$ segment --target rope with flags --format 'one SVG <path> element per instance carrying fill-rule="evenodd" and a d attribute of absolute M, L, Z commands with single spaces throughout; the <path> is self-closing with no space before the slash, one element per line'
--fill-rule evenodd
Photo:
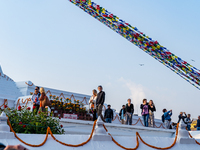
<path fill-rule="evenodd" d="M 179 57 L 172 53 L 166 48 L 156 41 L 146 35 L 140 31 L 135 27 L 132 26 L 118 17 L 114 15 L 105 9 L 105 8 L 101 7 L 95 3 L 90 0 L 68 0 L 101 22 L 125 38 L 129 41 L 137 46 L 145 52 L 151 56 L 170 69 L 178 75 L 194 86 L 198 89 L 200 90 L 200 70 L 191 65 L 187 62 L 183 60 Z"/>

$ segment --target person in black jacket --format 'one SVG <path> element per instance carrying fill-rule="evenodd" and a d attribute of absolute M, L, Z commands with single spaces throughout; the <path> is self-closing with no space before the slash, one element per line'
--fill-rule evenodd
<path fill-rule="evenodd" d="M 107 124 L 108 123 L 112 123 L 113 117 L 113 111 L 110 107 L 112 106 L 108 105 L 107 107 L 108 107 L 105 112 L 104 114 L 104 118 Z"/>
<path fill-rule="evenodd" d="M 126 109 L 125 105 L 122 105 L 122 109 L 121 109 L 119 114 L 121 122 L 122 122 L 123 125 L 125 122 Z"/>
<path fill-rule="evenodd" d="M 97 115 L 101 117 L 102 121 L 104 121 L 105 123 L 105 121 L 102 115 L 102 109 L 104 105 L 105 97 L 105 92 L 101 90 L 103 90 L 102 86 L 98 86 L 99 93 L 97 95 L 96 103 L 96 107 Z"/>
<path fill-rule="evenodd" d="M 129 102 L 126 104 L 126 124 L 129 125 L 127 124 L 132 125 L 132 116 L 134 112 L 134 106 L 131 102 L 131 99 L 126 100 Z"/>
<path fill-rule="evenodd" d="M 149 107 L 150 105 L 149 110 L 149 121 L 148 119 L 149 123 L 150 128 L 151 127 L 155 127 L 154 114 L 154 113 L 156 110 L 155 106 L 152 99 L 151 101 L 150 99 L 149 103 Z"/>
<path fill-rule="evenodd" d="M 180 112 L 180 115 L 177 117 L 179 118 L 177 123 L 179 123 L 181 120 L 181 118 L 186 125 L 185 118 L 187 118 L 187 116 L 185 112 L 184 111 L 184 115 L 183 117 L 183 112 Z"/>
<path fill-rule="evenodd" d="M 198 116 L 197 124 L 193 127 L 197 128 L 197 130 L 200 130 L 200 116 Z"/>

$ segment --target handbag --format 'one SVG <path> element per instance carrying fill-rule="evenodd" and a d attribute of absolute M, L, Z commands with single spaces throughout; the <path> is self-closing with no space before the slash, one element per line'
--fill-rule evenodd
<path fill-rule="evenodd" d="M 42 100 L 43 105 L 41 106 L 45 107 L 46 106 L 50 106 L 51 104 L 51 103 L 46 95 L 43 101 Z"/>

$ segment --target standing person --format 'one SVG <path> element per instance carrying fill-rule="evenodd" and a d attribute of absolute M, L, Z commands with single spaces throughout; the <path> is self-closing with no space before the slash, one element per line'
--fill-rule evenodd
<path fill-rule="evenodd" d="M 126 110 L 125 105 L 122 105 L 122 109 L 121 109 L 119 114 L 121 122 L 123 123 L 121 124 L 125 124 L 125 120 Z"/>
<path fill-rule="evenodd" d="M 185 118 L 187 118 L 187 116 L 185 112 L 184 111 L 184 116 L 182 111 L 181 113 L 180 111 L 180 115 L 177 117 L 179 118 L 177 123 L 179 123 L 181 120 L 182 119 L 185 124 Z"/>
<path fill-rule="evenodd" d="M 151 127 L 155 127 L 154 114 L 154 113 L 156 110 L 155 106 L 152 99 L 151 101 L 150 99 L 149 104 L 150 107 L 149 112 L 149 121 L 148 119 L 149 123 L 150 128 Z"/>
<path fill-rule="evenodd" d="M 147 102 L 147 99 L 143 99 L 143 105 L 142 103 L 140 107 L 142 111 L 141 115 L 142 113 L 143 123 L 144 121 L 144 126 L 148 127 L 148 125 L 149 111 L 150 107 Z"/>
<path fill-rule="evenodd" d="M 165 128 L 168 129 L 170 128 L 171 117 L 172 115 L 172 110 L 168 111 L 165 109 L 163 109 L 164 116 L 165 124 Z"/>
<path fill-rule="evenodd" d="M 39 99 L 40 95 L 41 95 L 39 91 L 39 87 L 37 85 L 35 88 L 34 94 L 33 94 L 31 99 L 33 103 L 34 108 L 35 106 L 36 112 L 37 112 L 40 106 L 40 102 Z M 31 110 L 34 111 L 34 110 L 35 109 Z"/>
<path fill-rule="evenodd" d="M 186 120 L 185 118 L 185 122 L 187 123 L 187 130 L 190 131 L 191 129 L 191 125 L 192 121 L 190 117 L 192 116 L 189 114 L 188 113 Z"/>
<path fill-rule="evenodd" d="M 49 108 L 47 107 L 51 105 L 51 103 L 46 95 L 45 91 L 43 87 L 41 87 L 40 90 L 41 95 L 39 99 L 40 103 L 40 108 L 42 112 L 45 112 L 45 108 Z"/>
<path fill-rule="evenodd" d="M 194 127 L 198 129 L 196 130 L 200 130 L 200 116 L 198 116 L 197 125 Z"/>
<path fill-rule="evenodd" d="M 105 112 L 104 114 L 104 118 L 106 121 L 106 123 L 112 123 L 113 117 L 113 110 L 111 109 L 111 105 L 106 106 L 108 107 Z"/>
<path fill-rule="evenodd" d="M 101 85 L 99 86 L 98 87 L 99 93 L 97 94 L 96 105 L 96 109 L 98 117 L 100 116 L 102 120 L 102 121 L 106 122 L 105 121 L 102 115 L 102 110 L 105 100 L 105 92 L 101 90 L 103 90 L 103 89 Z"/>
<path fill-rule="evenodd" d="M 132 125 L 132 116 L 134 112 L 134 106 L 131 102 L 131 99 L 126 100 L 129 102 L 126 104 L 126 124 L 129 125 L 127 124 Z"/>
<path fill-rule="evenodd" d="M 93 93 L 93 95 L 91 97 L 89 101 L 90 107 L 90 109 L 93 115 L 93 120 L 94 122 L 97 118 L 96 115 L 97 117 L 96 110 L 96 102 L 97 96 L 97 92 L 94 88 Z"/>

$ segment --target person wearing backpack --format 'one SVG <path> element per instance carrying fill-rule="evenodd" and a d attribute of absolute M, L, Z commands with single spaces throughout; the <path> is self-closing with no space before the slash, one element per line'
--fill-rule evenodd
<path fill-rule="evenodd" d="M 164 123 L 165 121 L 164 112 L 163 115 L 161 117 L 162 122 Z"/>
<path fill-rule="evenodd" d="M 144 126 L 148 127 L 148 123 L 149 113 L 150 105 L 148 105 L 147 100 L 148 99 L 143 99 L 143 105 L 142 103 L 140 107 L 142 111 L 141 115 L 142 113 L 142 117 L 144 122 Z"/>
<path fill-rule="evenodd" d="M 165 125 L 165 129 L 169 129 L 170 128 L 171 118 L 172 114 L 172 110 L 168 111 L 165 109 L 163 109 L 164 117 L 165 122 L 164 120 Z"/>

